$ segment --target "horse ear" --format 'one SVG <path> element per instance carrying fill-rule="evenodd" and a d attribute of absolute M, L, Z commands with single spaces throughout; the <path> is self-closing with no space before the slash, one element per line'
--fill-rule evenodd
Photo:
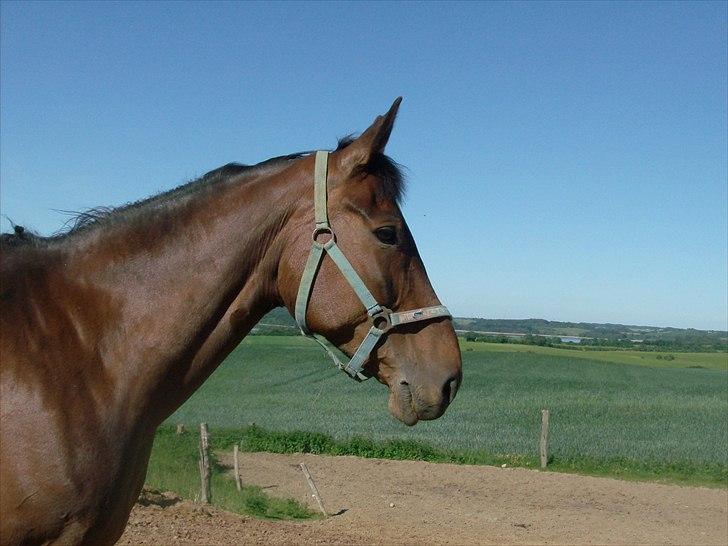
<path fill-rule="evenodd" d="M 369 128 L 364 131 L 361 135 L 350 144 L 338 152 L 338 165 L 344 173 L 350 174 L 356 167 L 367 164 L 372 156 L 377 153 L 383 153 L 390 136 L 402 98 L 403 97 L 397 97 L 386 114 L 378 116 Z"/>

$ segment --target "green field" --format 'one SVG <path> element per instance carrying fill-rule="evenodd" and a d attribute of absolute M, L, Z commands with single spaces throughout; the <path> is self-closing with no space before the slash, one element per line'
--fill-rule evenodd
<path fill-rule="evenodd" d="M 656 360 L 656 354 L 626 351 L 585 352 L 526 346 L 474 343 L 463 343 L 463 386 L 453 406 L 438 420 L 408 428 L 387 415 L 387 389 L 374 381 L 358 384 L 336 371 L 314 343 L 303 338 L 256 336 L 246 338 L 196 394 L 167 421 L 192 424 L 204 421 L 217 428 L 240 428 L 253 424 L 275 431 L 308 431 L 325 433 L 340 441 L 359 435 L 377 442 L 393 439 L 418 442 L 434 448 L 505 456 L 511 460 L 533 461 L 537 451 L 541 407 L 551 409 L 551 452 L 553 468 L 602 473 L 614 468 L 653 470 L 652 475 L 712 484 L 728 477 L 728 375 L 723 364 L 725 354 L 681 354 L 671 361 Z"/>
<path fill-rule="evenodd" d="M 585 347 L 575 347 L 566 349 L 528 345 L 494 343 L 470 342 L 462 340 L 461 345 L 464 351 L 495 352 L 514 352 L 588 359 L 593 361 L 672 368 L 701 368 L 728 371 L 728 353 L 718 352 L 702 353 L 680 352 L 655 352 L 617 349 L 613 350 L 607 350 Z M 664 358 L 669 355 L 669 359 Z"/>

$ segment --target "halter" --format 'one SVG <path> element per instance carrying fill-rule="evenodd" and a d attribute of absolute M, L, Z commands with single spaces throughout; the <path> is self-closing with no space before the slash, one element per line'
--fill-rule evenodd
<path fill-rule="evenodd" d="M 405 324 L 451 316 L 447 308 L 441 305 L 421 308 L 400 312 L 394 312 L 378 303 L 337 245 L 335 235 L 328 221 L 327 206 L 327 166 L 329 153 L 325 151 L 317 151 L 315 157 L 314 188 L 315 226 L 312 236 L 312 247 L 300 283 L 295 306 L 295 319 L 301 330 L 302 335 L 310 337 L 322 346 L 338 368 L 357 381 L 362 381 L 369 378 L 363 371 L 363 367 L 382 336 L 393 328 Z M 369 331 L 347 364 L 342 363 L 330 349 L 308 329 L 306 322 L 306 314 L 311 293 L 324 253 L 328 254 L 359 298 L 372 322 Z M 320 237 L 326 238 L 325 242 L 318 241 Z"/>

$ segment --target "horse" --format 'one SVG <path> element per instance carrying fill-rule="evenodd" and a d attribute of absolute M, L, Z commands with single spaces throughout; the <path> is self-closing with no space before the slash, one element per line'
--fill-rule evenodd
<path fill-rule="evenodd" d="M 304 335 L 320 335 L 353 360 L 339 366 L 358 381 L 372 376 L 389 389 L 389 413 L 408 425 L 442 416 L 461 384 L 461 355 L 450 315 L 437 299 L 400 208 L 405 183 L 397 164 L 384 153 L 402 98 L 358 137 L 343 139 L 332 152 L 307 152 L 273 158 L 252 166 L 228 164 L 173 190 L 119 208 L 85 212 L 72 228 L 46 238 L 16 227 L 14 234 L 3 234 L 0 243 L 0 507 L 0 544 L 113 544 L 120 536 L 142 488 L 155 431 L 205 380 L 266 313 L 282 305 L 295 315 Z M 342 409 L 355 416 L 356 407 Z"/>

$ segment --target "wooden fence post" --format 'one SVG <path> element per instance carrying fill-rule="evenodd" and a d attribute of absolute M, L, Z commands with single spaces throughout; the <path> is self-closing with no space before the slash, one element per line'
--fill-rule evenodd
<path fill-rule="evenodd" d="M 329 517 L 325 509 L 318 491 L 312 477 L 309 472 L 307 467 L 305 463 L 300 463 L 300 467 L 305 477 L 312 492 L 313 496 L 317 502 L 320 509 L 324 516 Z"/>
<path fill-rule="evenodd" d="M 539 448 L 540 446 L 540 463 L 541 469 L 545 469 L 548 462 L 548 446 L 549 424 L 549 409 L 543 409 L 541 415 L 541 431 Z"/>
<path fill-rule="evenodd" d="M 237 490 L 240 491 L 242 490 L 239 468 L 239 463 L 238 456 L 239 452 L 238 445 L 235 443 L 233 452 L 234 464 L 235 481 Z"/>
<path fill-rule="evenodd" d="M 199 450 L 200 456 L 199 465 L 201 480 L 201 502 L 208 505 L 211 501 L 210 481 L 211 475 L 209 449 L 209 435 L 207 425 L 206 423 L 200 423 L 200 443 Z"/>

